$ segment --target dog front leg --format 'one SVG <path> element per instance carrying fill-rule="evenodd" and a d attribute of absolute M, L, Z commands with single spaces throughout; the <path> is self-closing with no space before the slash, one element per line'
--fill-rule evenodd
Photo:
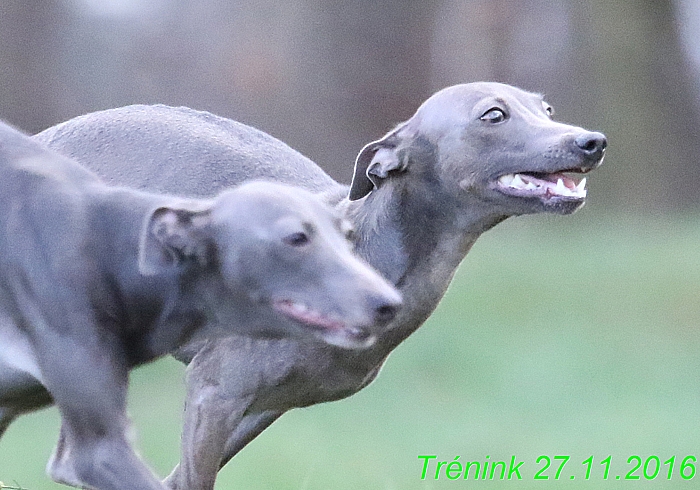
<path fill-rule="evenodd" d="M 228 435 L 236 430 L 250 402 L 250 398 L 222 398 L 216 386 L 209 386 L 188 380 L 188 392 L 185 409 L 181 448 L 181 461 L 163 482 L 173 490 L 213 490 L 216 478 L 225 450 Z"/>
<path fill-rule="evenodd" d="M 121 343 L 107 332 L 78 327 L 81 321 L 87 322 L 86 318 L 68 318 L 72 323 L 58 327 L 44 323 L 46 328 L 34 332 L 33 339 L 45 385 L 51 394 L 62 416 L 61 438 L 46 470 L 55 481 L 75 486 L 105 490 L 163 490 L 163 486 L 135 453 L 126 438 L 129 425 L 125 410 L 128 373 L 124 358 L 118 347 Z"/>
<path fill-rule="evenodd" d="M 97 402 L 87 399 L 84 393 L 73 389 L 76 400 L 82 399 L 82 403 L 65 403 L 62 396 L 55 396 L 62 418 L 60 438 L 46 470 L 55 481 L 78 487 L 84 487 L 105 490 L 132 489 L 162 490 L 163 486 L 134 452 L 127 438 L 129 424 L 122 404 L 114 406 L 101 400 Z M 125 378 L 119 391 L 125 391 L 126 383 Z M 110 397 L 107 393 L 105 397 L 123 399 L 123 396 Z M 62 389 L 62 395 L 67 394 L 68 390 Z"/>

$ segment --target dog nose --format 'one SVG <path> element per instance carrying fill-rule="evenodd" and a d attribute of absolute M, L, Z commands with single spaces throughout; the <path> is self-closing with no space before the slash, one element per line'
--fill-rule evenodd
<path fill-rule="evenodd" d="M 398 307 L 394 305 L 384 305 L 376 309 L 376 315 L 375 313 L 376 322 L 381 324 L 385 324 L 389 322 L 394 319 L 398 311 Z"/>
<path fill-rule="evenodd" d="M 374 313 L 374 323 L 382 325 L 387 324 L 395 318 L 401 306 L 401 300 L 389 300 L 383 299 L 375 302 Z"/>
<path fill-rule="evenodd" d="M 574 141 L 575 145 L 582 151 L 587 158 L 596 159 L 601 157 L 607 146 L 607 139 L 604 134 L 597 132 L 585 132 L 576 137 Z"/>

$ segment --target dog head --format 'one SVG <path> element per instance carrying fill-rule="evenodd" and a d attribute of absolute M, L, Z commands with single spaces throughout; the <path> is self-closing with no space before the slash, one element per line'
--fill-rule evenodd
<path fill-rule="evenodd" d="M 140 267 L 142 273 L 151 275 L 173 270 L 199 285 L 197 291 L 215 323 L 228 334 L 243 334 L 273 338 L 287 336 L 320 338 L 330 344 L 346 348 L 366 348 L 373 344 L 379 329 L 393 318 L 401 303 L 400 293 L 369 266 L 353 254 L 348 236 L 352 231 L 345 220 L 309 192 L 284 185 L 265 182 L 251 182 L 224 192 L 211 202 L 195 201 L 158 207 L 147 218 L 142 237 Z"/>
<path fill-rule="evenodd" d="M 357 158 L 349 198 L 357 201 L 393 179 L 410 178 L 410 174 L 422 176 L 437 183 L 455 197 L 485 204 L 503 217 L 540 212 L 572 213 L 584 204 L 587 191 L 585 179 L 577 180 L 570 175 L 586 173 L 600 165 L 608 142 L 603 134 L 554 121 L 552 108 L 541 95 L 531 93 L 503 84 L 482 82 L 453 86 L 438 92 L 423 103 L 414 116 L 379 140 L 366 145 Z"/>

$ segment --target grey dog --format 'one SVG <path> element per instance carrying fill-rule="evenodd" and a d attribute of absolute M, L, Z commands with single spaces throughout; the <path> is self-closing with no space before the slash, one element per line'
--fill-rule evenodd
<path fill-rule="evenodd" d="M 568 214 L 583 206 L 587 185 L 565 174 L 589 172 L 602 162 L 607 143 L 605 135 L 554 121 L 552 108 L 541 96 L 499 83 L 473 83 L 448 87 L 429 98 L 410 119 L 362 149 L 357 159 L 351 187 L 337 184 L 314 163 L 272 137 L 247 126 L 203 112 L 160 106 L 133 106 L 90 114 L 53 127 L 36 136 L 52 147 L 75 158 L 112 181 L 151 189 L 203 196 L 251 178 L 267 178 L 303 187 L 321 195 L 356 225 L 356 251 L 400 289 L 406 305 L 370 350 L 346 352 L 321 343 L 300 343 L 292 340 L 266 341 L 235 339 L 189 345 L 177 355 L 188 366 L 188 386 L 181 462 L 166 481 L 173 489 L 212 489 L 218 469 L 288 409 L 344 398 L 359 391 L 375 378 L 388 354 L 426 320 L 442 297 L 456 269 L 479 235 L 510 216 L 544 212 Z"/>
<path fill-rule="evenodd" d="M 126 438 L 125 400 L 128 370 L 167 353 L 193 338 L 234 333 L 276 338 L 289 335 L 328 342 L 341 347 L 365 348 L 372 344 L 380 323 L 390 320 L 400 303 L 400 293 L 352 253 L 350 243 L 343 234 L 343 218 L 308 192 L 273 183 L 249 183 L 224 192 L 212 200 L 187 200 L 108 186 L 79 164 L 55 153 L 7 125 L 0 123 L 0 435 L 15 416 L 54 402 L 62 414 L 61 440 L 48 468 L 54 480 L 77 486 L 102 489 L 160 489 L 165 488 L 136 456 Z"/>

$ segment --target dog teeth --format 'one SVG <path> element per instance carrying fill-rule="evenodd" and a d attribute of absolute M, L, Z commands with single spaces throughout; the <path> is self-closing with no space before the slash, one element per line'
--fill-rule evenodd
<path fill-rule="evenodd" d="M 535 195 L 544 194 L 551 196 L 585 198 L 587 193 L 586 186 L 587 179 L 585 177 L 577 184 L 570 183 L 571 187 L 567 187 L 564 178 L 558 178 L 556 183 L 546 180 L 538 179 L 528 175 L 512 174 L 501 175 L 498 180 L 501 185 L 508 188 L 520 190 L 529 191 Z"/>
<path fill-rule="evenodd" d="M 510 185 L 510 187 L 515 187 L 513 188 L 521 189 L 525 187 L 525 184 L 521 178 L 520 175 L 516 174 L 513 179 Z"/>
<path fill-rule="evenodd" d="M 586 197 L 587 192 L 585 188 L 586 182 L 586 178 L 582 179 L 580 183 L 576 185 L 573 189 L 568 188 L 563 182 L 563 179 L 559 178 L 555 187 L 554 192 L 558 195 L 568 197 L 574 197 L 581 198 Z"/>
<path fill-rule="evenodd" d="M 559 178 L 555 187 L 554 192 L 558 195 L 568 197 L 579 196 L 576 188 L 573 190 L 569 188 L 563 183 L 563 179 Z"/>
<path fill-rule="evenodd" d="M 554 190 L 556 194 L 563 195 L 571 195 L 571 191 L 564 185 L 563 180 L 564 179 L 559 178 L 556 185 Z"/>
<path fill-rule="evenodd" d="M 514 175 L 512 174 L 508 174 L 504 175 L 499 178 L 499 182 L 506 187 L 511 186 L 512 182 L 514 179 Z"/>

